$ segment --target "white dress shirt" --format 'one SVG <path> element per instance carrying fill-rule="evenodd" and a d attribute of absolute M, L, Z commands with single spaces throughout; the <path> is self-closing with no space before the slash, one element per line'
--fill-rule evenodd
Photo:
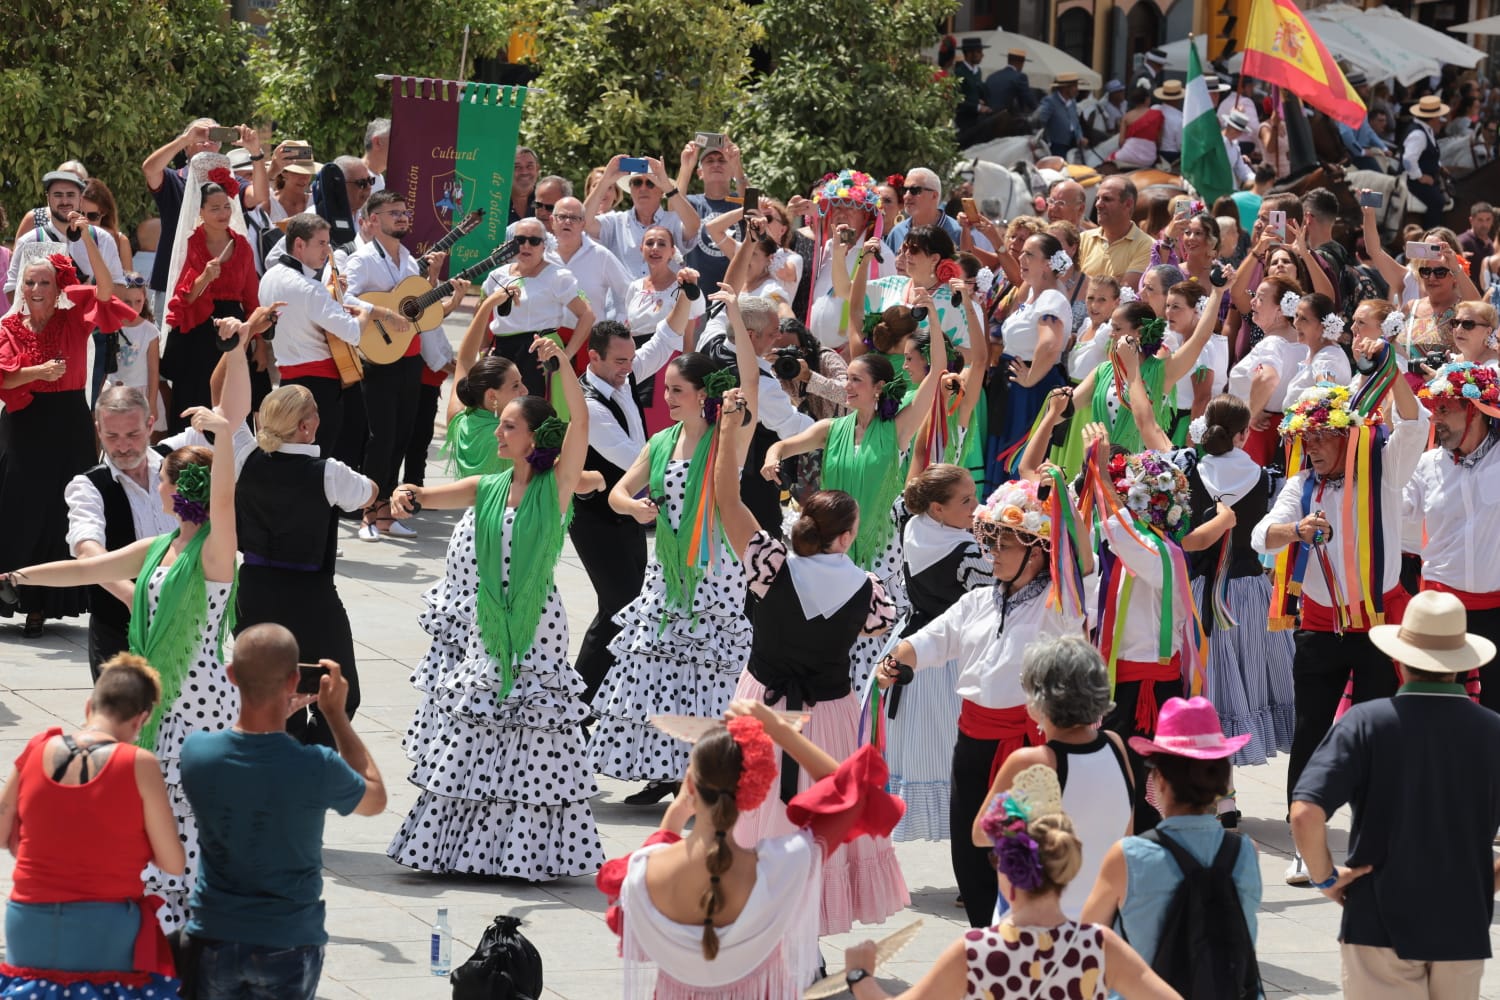
<path fill-rule="evenodd" d="M 627 425 L 622 428 L 605 404 L 594 398 L 586 397 L 590 417 L 589 430 L 589 444 L 609 462 L 622 470 L 629 468 L 646 444 L 646 436 L 639 408 L 629 381 L 617 388 L 598 376 L 588 367 L 583 377 L 587 385 L 592 385 L 601 395 L 611 398 L 625 415 Z M 637 383 L 656 374 L 683 345 L 682 337 L 663 321 L 649 340 L 636 349 L 631 371 Z"/>
<path fill-rule="evenodd" d="M 214 446 L 204 433 L 193 427 L 188 427 L 178 433 L 162 439 L 155 447 L 167 449 L 166 453 L 185 447 L 204 447 L 212 449 Z M 236 427 L 232 440 L 235 456 L 235 475 L 238 476 L 248 456 L 258 445 L 254 435 L 246 423 L 242 422 Z"/>
<path fill-rule="evenodd" d="M 1424 174 L 1419 165 L 1419 159 L 1426 149 L 1429 141 L 1436 145 L 1436 138 L 1429 126 L 1422 119 L 1413 118 L 1413 126 L 1407 134 L 1403 143 L 1403 164 L 1407 177 L 1414 180 L 1419 178 Z"/>
<path fill-rule="evenodd" d="M 1121 638 L 1116 654 L 1119 660 L 1156 663 L 1160 654 L 1160 632 L 1163 609 L 1164 580 L 1162 560 L 1157 547 L 1145 545 L 1134 536 L 1121 519 L 1121 515 L 1117 514 L 1100 522 L 1104 538 L 1129 575 L 1135 578 L 1130 590 L 1128 607 L 1116 607 L 1115 623 L 1123 622 Z M 1190 611 L 1179 591 L 1172 594 L 1173 652 L 1180 651 L 1182 639 L 1181 626 Z M 1126 573 L 1122 573 L 1120 584 L 1122 593 L 1126 582 Z M 1101 579 L 1098 586 L 1105 586 L 1108 582 Z"/>
<path fill-rule="evenodd" d="M 1427 538 L 1421 548 L 1424 577 L 1454 589 L 1474 593 L 1500 592 L 1500 513 L 1500 448 L 1492 435 L 1487 450 L 1470 465 L 1455 463 L 1448 449 L 1436 448 L 1423 452 L 1403 493 L 1403 517 L 1422 524 Z"/>
<path fill-rule="evenodd" d="M 319 281 L 309 274 L 305 265 L 287 266 L 278 260 L 274 265 L 268 266 L 259 286 L 259 301 L 263 306 L 280 301 L 287 303 L 277 322 L 275 345 L 278 367 L 287 367 L 332 360 L 326 337 L 331 334 L 351 345 L 358 345 L 360 338 L 360 320 L 350 315 Z"/>
<path fill-rule="evenodd" d="M 1426 443 L 1429 415 L 1425 407 L 1419 406 L 1416 420 L 1403 420 L 1391 404 L 1384 407 L 1393 426 L 1382 456 L 1381 527 L 1384 551 L 1382 593 L 1388 592 L 1400 583 L 1401 519 L 1395 512 L 1402 510 L 1404 489 L 1413 474 Z M 1313 480 L 1313 472 L 1308 468 L 1287 479 L 1271 509 L 1252 531 L 1251 544 L 1258 553 L 1268 553 L 1266 541 L 1268 529 L 1273 525 L 1295 523 L 1303 517 L 1302 500 L 1305 489 L 1321 489 Z M 1342 483 L 1331 482 L 1321 487 L 1323 497 L 1312 500 L 1311 511 L 1322 510 L 1332 529 L 1330 561 L 1341 590 L 1350 602 L 1365 596 L 1358 591 L 1351 592 L 1351 582 L 1345 579 L 1341 546 L 1346 532 L 1353 529 L 1344 520 Z M 1302 582 L 1302 593 L 1309 600 L 1326 607 L 1333 606 L 1327 586 L 1316 566 L 1310 565 Z"/>
<path fill-rule="evenodd" d="M 359 510 L 366 506 L 375 488 L 373 481 L 337 460 L 330 458 L 325 461 L 323 479 L 325 498 L 329 504 L 347 511 Z M 281 453 L 319 457 L 320 452 L 316 444 L 284 443 L 279 449 Z"/>
<path fill-rule="evenodd" d="M 119 470 L 106 455 L 103 463 L 109 470 L 112 478 L 122 486 L 129 503 L 136 540 L 150 538 L 177 529 L 177 517 L 164 509 L 156 488 L 163 456 L 148 447 L 146 455 L 149 488 L 143 488 L 128 474 Z M 64 498 L 68 508 L 68 528 L 66 539 L 70 554 L 77 558 L 79 544 L 89 540 L 106 547 L 106 520 L 103 499 L 93 482 L 83 473 L 72 478 L 65 487 Z"/>
<path fill-rule="evenodd" d="M 681 259 L 693 246 L 684 242 L 682 222 L 679 216 L 670 210 L 658 209 L 648 225 L 639 221 L 633 208 L 600 214 L 597 218 L 599 229 L 598 241 L 618 258 L 629 274 L 637 278 L 645 276 L 649 270 L 640 249 L 647 228 L 661 226 L 671 232 L 677 252 L 671 266 L 674 272 L 682 266 Z"/>
<path fill-rule="evenodd" d="M 1182 146 L 1183 118 L 1183 109 L 1165 104 L 1156 104 L 1152 108 L 1161 112 L 1164 119 L 1164 125 L 1160 136 L 1159 147 L 1163 152 L 1180 152 Z"/>
<path fill-rule="evenodd" d="M 757 422 L 784 439 L 811 427 L 815 421 L 810 415 L 800 412 L 787 394 L 781 383 L 774 375 L 763 360 L 758 359 L 760 365 L 758 386 L 759 396 Z M 727 343 L 719 350 L 723 353 L 732 353 L 732 347 Z M 720 333 L 715 339 L 727 341 L 727 334 Z M 709 352 L 708 340 L 699 349 Z"/>
<path fill-rule="evenodd" d="M 579 247 L 569 260 L 559 262 L 572 272 L 578 284 L 578 292 L 588 303 L 597 321 L 612 319 L 624 323 L 626 319 L 628 294 L 632 277 L 618 258 L 605 247 L 585 234 Z"/>
<path fill-rule="evenodd" d="M 420 275 L 418 263 L 403 245 L 398 244 L 398 255 L 394 260 L 377 239 L 365 243 L 349 256 L 343 270 L 343 276 L 347 284 L 346 301 L 368 292 L 390 292 L 406 278 Z"/>
<path fill-rule="evenodd" d="M 916 653 L 916 669 L 939 667 L 956 658 L 961 667 L 956 692 L 964 699 L 987 709 L 1005 709 L 1024 704 L 1026 699 L 1019 680 L 1024 649 L 1035 641 L 1066 636 L 1084 636 L 1085 618 L 1047 607 L 1047 584 L 1026 601 L 1011 603 L 1005 612 L 1004 629 L 1000 630 L 1001 591 L 998 585 L 967 591 L 951 608 L 907 639 Z"/>

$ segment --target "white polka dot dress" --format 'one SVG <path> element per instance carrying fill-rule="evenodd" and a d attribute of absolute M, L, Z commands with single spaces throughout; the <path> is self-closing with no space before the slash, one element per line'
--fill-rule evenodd
<path fill-rule="evenodd" d="M 568 628 L 557 587 L 551 587 L 532 645 L 519 664 L 511 691 L 501 701 L 499 668 L 486 651 L 473 620 L 478 581 L 472 508 L 457 525 L 448 548 L 446 578 L 425 595 L 429 606 L 421 621 L 434 643 L 412 678 L 425 697 L 403 744 L 414 765 L 409 779 L 423 790 L 386 851 L 397 862 L 423 871 L 504 876 L 536 882 L 597 872 L 604 858 L 589 800 L 598 792 L 584 757 L 580 726 L 589 713 L 580 696 L 585 684 L 567 662 Z M 515 509 L 506 510 L 501 547 L 508 573 Z"/>
<path fill-rule="evenodd" d="M 723 716 L 750 651 L 751 626 L 744 614 L 745 587 L 743 570 L 725 546 L 720 557 L 697 587 L 691 616 L 667 607 L 664 572 L 659 562 L 651 561 L 641 594 L 614 618 L 622 629 L 608 647 L 616 660 L 591 704 L 598 719 L 588 746 L 589 762 L 595 771 L 624 780 L 679 780 L 687 767 L 691 746 L 649 726 L 652 714 L 679 714 L 706 717 Z M 669 464 L 664 481 L 671 524 L 680 525 L 689 461 L 676 459 Z"/>
<path fill-rule="evenodd" d="M 910 612 L 903 569 L 903 547 L 899 523 L 886 545 L 867 569 L 881 585 L 891 603 L 895 606 L 898 621 L 904 620 Z M 851 681 L 855 694 L 862 697 L 882 651 L 889 643 L 889 635 L 861 636 L 852 647 L 850 654 Z"/>
<path fill-rule="evenodd" d="M 219 660 L 218 634 L 232 584 L 206 580 L 207 614 L 194 662 L 182 682 L 178 696 L 160 720 L 154 751 L 161 765 L 171 807 L 186 854 L 185 871 L 181 877 L 167 875 L 151 863 L 146 868 L 146 893 L 160 896 L 165 901 L 157 916 L 164 931 L 169 933 L 185 924 L 189 892 L 196 883 L 199 839 L 196 821 L 182 787 L 179 766 L 181 749 L 186 738 L 193 732 L 222 730 L 235 724 L 239 711 L 239 694 Z M 168 566 L 159 566 L 148 581 L 148 609 L 154 616 Z"/>

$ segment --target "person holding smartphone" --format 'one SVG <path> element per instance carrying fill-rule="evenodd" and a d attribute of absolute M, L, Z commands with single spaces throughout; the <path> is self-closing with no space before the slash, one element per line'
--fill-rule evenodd
<path fill-rule="evenodd" d="M 610 160 L 600 181 L 586 196 L 583 213 L 585 232 L 611 250 L 634 277 L 645 277 L 648 269 L 640 248 L 647 229 L 656 226 L 664 227 L 671 233 L 675 246 L 690 248 L 697 240 L 701 223 L 698 212 L 668 177 L 660 160 L 649 157 L 635 158 L 620 154 Z M 605 198 L 614 188 L 632 196 L 631 209 L 600 213 Z"/>
<path fill-rule="evenodd" d="M 696 176 L 703 184 L 703 193 L 687 195 L 687 200 L 704 224 L 722 214 L 742 208 L 751 215 L 759 211 L 758 193 L 753 204 L 746 196 L 752 193 L 744 171 L 740 149 L 726 134 L 701 132 L 682 149 L 677 185 L 680 190 L 687 190 L 696 165 Z M 699 272 L 700 288 L 712 292 L 724 279 L 730 256 L 711 240 L 700 239 L 688 247 L 684 256 L 686 265 Z M 737 185 L 742 201 L 732 200 L 732 184 Z"/>

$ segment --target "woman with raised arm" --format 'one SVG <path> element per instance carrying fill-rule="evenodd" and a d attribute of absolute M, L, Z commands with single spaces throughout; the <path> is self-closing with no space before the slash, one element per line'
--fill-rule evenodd
<path fill-rule="evenodd" d="M 738 464 L 735 460 L 750 425 L 729 415 L 743 410 L 753 415 L 753 403 L 736 389 L 728 398 L 715 465 L 715 495 L 725 535 L 744 563 L 749 614 L 755 627 L 748 663 L 734 696 L 766 704 L 775 709 L 809 713 L 803 735 L 838 760 L 853 755 L 859 743 L 859 701 L 850 684 L 849 651 L 858 637 L 883 635 L 894 622 L 894 610 L 876 579 L 851 561 L 846 553 L 857 534 L 860 512 L 849 494 L 824 489 L 806 498 L 790 534 L 790 545 L 768 534 L 740 498 Z M 834 852 L 825 861 L 820 933 L 842 933 L 856 920 L 875 924 L 907 905 L 909 898 L 888 839 L 864 840 Z M 741 844 L 752 845 L 765 837 L 790 832 L 773 797 L 770 805 L 742 814 L 735 833 Z M 788 761 L 778 765 L 779 799 L 786 803 L 812 783 Z"/>
<path fill-rule="evenodd" d="M 592 769 L 623 780 L 648 781 L 647 787 L 625 799 L 628 804 L 651 804 L 672 793 L 687 763 L 687 748 L 649 725 L 652 714 L 679 714 L 716 717 L 724 713 L 751 647 L 750 623 L 744 615 L 743 578 L 737 550 L 725 546 L 714 507 L 715 426 L 723 416 L 723 395 L 736 381 L 703 353 L 690 352 L 673 359 L 663 371 L 666 405 L 675 424 L 653 436 L 608 496 L 612 510 L 655 526 L 655 554 L 639 596 L 615 617 L 622 630 L 608 645 L 615 661 L 591 704 L 598 721 L 588 744 Z M 738 371 L 758 370 L 753 344 L 740 316 L 737 297 L 723 284 L 710 300 L 722 303 L 732 325 Z M 731 457 L 736 467 L 742 465 L 749 446 L 748 436 L 735 442 Z M 743 390 L 753 412 L 759 392 L 754 383 Z"/>
<path fill-rule="evenodd" d="M 423 596 L 429 607 L 420 620 L 435 641 L 413 676 L 413 685 L 428 693 L 418 710 L 403 746 L 414 767 L 409 780 L 423 789 L 386 852 L 399 863 L 428 872 L 498 875 L 539 882 L 592 872 L 604 861 L 589 799 L 598 793 L 584 758 L 580 729 L 589 712 L 579 696 L 585 684 L 568 663 L 568 624 L 554 576 L 587 450 L 588 418 L 582 390 L 559 344 L 546 336 L 531 342 L 539 364 L 554 361 L 573 419 L 565 425 L 548 402 L 532 395 L 513 399 L 501 413 L 496 436 L 499 454 L 514 463 L 506 471 L 435 487 L 399 485 L 391 498 L 394 516 L 407 517 L 421 507 L 465 510 L 449 542 L 445 578 Z"/>
<path fill-rule="evenodd" d="M 779 482 L 781 459 L 823 448 L 822 484 L 825 490 L 839 490 L 852 496 L 864 515 L 848 556 L 860 567 L 873 573 L 899 608 L 904 603 L 901 573 L 901 539 L 891 507 L 903 485 L 909 447 L 920 425 L 930 412 L 932 400 L 947 366 L 946 337 L 932 337 L 930 369 L 907 404 L 902 405 L 906 387 L 886 358 L 877 354 L 862 355 L 850 363 L 847 379 L 848 416 L 819 421 L 807 430 L 770 445 L 761 475 Z M 862 690 L 874 667 L 882 640 L 866 637 L 857 643 L 850 661 L 854 688 Z M 929 311 L 919 324 L 929 328 L 936 310 L 930 294 L 919 287 L 915 302 Z"/>
<path fill-rule="evenodd" d="M 194 446 L 177 449 L 163 459 L 157 491 L 163 508 L 177 517 L 178 529 L 104 554 L 24 568 L 1 576 L 13 584 L 47 587 L 69 587 L 136 579 L 137 583 L 128 634 L 130 650 L 159 670 L 163 695 L 139 734 L 137 745 L 154 750 L 162 768 L 178 833 L 187 854 L 183 875 L 149 868 L 146 890 L 164 899 L 157 918 L 168 933 L 185 923 L 189 890 L 195 884 L 198 852 L 197 824 L 180 783 L 178 763 L 183 742 L 192 731 L 225 729 L 238 717 L 239 697 L 222 664 L 223 640 L 233 629 L 232 601 L 236 570 L 235 457 L 231 422 L 215 411 L 197 407 L 185 416 L 196 431 L 216 435 L 214 449 Z M 234 364 L 246 364 L 242 349 L 229 352 Z"/>
<path fill-rule="evenodd" d="M 968 470 L 977 487 L 985 481 L 984 450 L 985 429 L 979 404 L 984 400 L 985 358 L 981 352 L 984 341 L 980 316 L 975 308 L 966 311 L 968 334 L 959 347 L 964 365 L 958 374 L 944 374 L 941 389 L 934 394 L 929 419 L 923 423 L 917 439 L 920 445 L 913 454 L 910 475 L 915 476 L 933 462 L 957 464 Z M 931 369 L 931 328 L 918 328 L 914 323 L 911 333 L 904 339 L 902 365 L 907 383 L 914 387 L 923 381 Z M 955 278 L 949 285 L 954 292 L 964 290 L 965 281 Z M 941 413 L 941 435 L 934 433 L 934 416 Z"/>
<path fill-rule="evenodd" d="M 729 706 L 727 726 L 714 726 L 695 741 L 679 793 L 655 831 L 636 852 L 607 862 L 595 882 L 610 902 L 605 921 L 621 938 L 625 1000 L 796 1000 L 817 975 L 821 963 L 817 940 L 824 865 L 839 848 L 886 836 L 902 813 L 902 802 L 884 791 L 887 770 L 876 749 L 865 746 L 841 764 L 760 702 L 736 701 Z M 742 847 L 734 833 L 742 814 L 757 809 L 784 812 L 787 832 Z M 784 806 L 774 800 L 777 761 L 784 751 L 815 783 Z"/>

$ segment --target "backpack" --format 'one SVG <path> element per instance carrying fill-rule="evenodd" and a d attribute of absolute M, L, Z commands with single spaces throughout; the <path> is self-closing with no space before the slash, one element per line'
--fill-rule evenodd
<path fill-rule="evenodd" d="M 1205 869 L 1185 848 L 1157 829 L 1138 835 L 1168 851 L 1183 874 L 1168 906 L 1160 932 L 1158 949 L 1151 961 L 1152 969 L 1187 1000 L 1255 1000 L 1260 994 L 1261 983 L 1254 947 L 1232 874 L 1241 850 L 1242 835 L 1226 832 L 1211 866 Z"/>
<path fill-rule="evenodd" d="M 538 1000 L 543 989 L 543 965 L 538 951 L 519 931 L 521 919 L 507 915 L 495 917 L 491 925 L 485 930 L 473 955 L 450 974 L 453 1000 Z"/>

